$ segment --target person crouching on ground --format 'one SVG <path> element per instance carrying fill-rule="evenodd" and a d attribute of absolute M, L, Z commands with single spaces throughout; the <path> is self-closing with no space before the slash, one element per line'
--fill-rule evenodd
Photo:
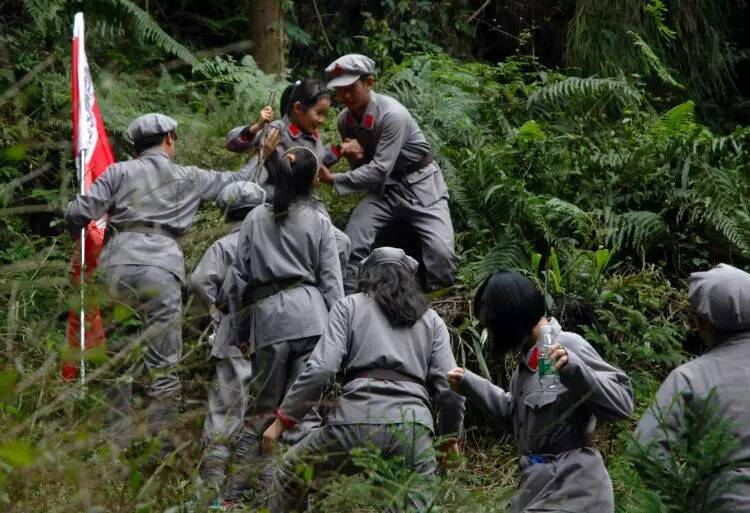
<path fill-rule="evenodd" d="M 599 451 L 593 446 L 591 438 L 597 419 L 617 420 L 627 418 L 634 410 L 633 395 L 629 380 L 624 372 L 603 360 L 587 341 L 577 334 L 563 331 L 556 319 L 544 317 L 544 298 L 529 280 L 515 272 L 499 272 L 492 275 L 480 288 L 474 300 L 475 311 L 491 336 L 496 355 L 501 356 L 510 351 L 520 349 L 520 363 L 512 377 L 509 392 L 465 369 L 455 368 L 447 373 L 451 386 L 468 398 L 470 402 L 487 411 L 499 428 L 512 434 L 518 449 L 521 474 L 519 488 L 512 501 L 511 513 L 546 511 L 577 513 L 614 513 L 614 504 L 612 484 Z M 550 326 L 554 344 L 548 353 L 559 374 L 559 384 L 552 390 L 545 389 L 536 373 L 539 356 L 535 343 L 544 326 Z"/>
<path fill-rule="evenodd" d="M 436 397 L 439 410 L 438 433 L 451 437 L 442 446 L 447 453 L 458 453 L 457 439 L 463 420 L 465 399 L 450 390 L 446 372 L 455 365 L 446 324 L 429 305 L 424 295 L 418 289 L 415 275 L 419 264 L 400 249 L 383 247 L 375 250 L 363 261 L 358 293 L 339 300 L 331 311 L 326 331 L 313 352 L 304 371 L 293 385 L 277 412 L 277 420 L 264 432 L 263 449 L 270 452 L 285 430 L 295 425 L 320 398 L 339 371 L 344 375 L 342 392 L 328 412 L 321 428 L 314 431 L 289 451 L 276 474 L 270 508 L 272 512 L 304 511 L 311 487 L 294 471 L 300 462 L 315 466 L 314 477 L 332 471 L 351 472 L 351 450 L 374 443 L 386 457 L 402 456 L 413 471 L 429 480 L 436 470 L 436 460 L 432 448 L 434 425 L 430 396 Z M 412 486 L 408 492 L 408 502 L 419 511 L 425 507 L 424 495 Z"/>

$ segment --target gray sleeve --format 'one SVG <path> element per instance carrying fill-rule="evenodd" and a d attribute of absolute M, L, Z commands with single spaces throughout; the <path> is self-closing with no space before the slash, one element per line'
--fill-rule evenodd
<path fill-rule="evenodd" d="M 510 393 L 468 370 L 465 370 L 465 374 L 461 384 L 461 391 L 471 403 L 488 413 L 493 422 L 501 429 L 507 432 L 512 432 L 512 415 L 514 408 L 514 400 Z"/>
<path fill-rule="evenodd" d="M 192 166 L 187 168 L 192 177 L 195 184 L 203 201 L 215 201 L 223 188 L 227 185 L 235 181 L 242 180 L 247 180 L 250 171 L 243 170 L 238 172 L 226 171 L 205 170 Z"/>
<path fill-rule="evenodd" d="M 218 241 L 209 247 L 189 277 L 189 284 L 192 293 L 200 297 L 204 304 L 208 306 L 216 303 L 219 293 L 228 270 L 228 263 L 224 254 L 225 252 Z"/>
<path fill-rule="evenodd" d="M 229 131 L 226 137 L 226 149 L 232 152 L 239 153 L 243 153 L 250 150 L 253 144 L 253 140 L 243 136 L 243 132 L 249 126 L 238 126 Z"/>
<path fill-rule="evenodd" d="M 465 412 L 465 398 L 459 394 L 453 392 L 449 385 L 447 377 L 447 372 L 457 366 L 450 345 L 449 334 L 445 323 L 439 316 L 435 315 L 434 330 L 431 356 L 428 374 L 428 383 L 432 393 L 436 400 L 438 411 L 438 427 L 440 435 L 451 435 L 460 436 Z"/>
<path fill-rule="evenodd" d="M 250 278 L 247 259 L 250 254 L 250 247 L 252 223 L 246 218 L 241 227 L 237 246 L 235 256 L 219 291 L 216 303 L 217 308 L 224 313 L 228 313 L 237 319 L 244 306 L 244 296 L 247 290 Z"/>
<path fill-rule="evenodd" d="M 409 116 L 406 111 L 392 111 L 385 114 L 380 122 L 383 126 L 381 135 L 371 161 L 347 172 L 334 174 L 334 184 L 339 194 L 343 195 L 359 191 L 379 189 L 393 170 L 398 156 L 406 141 Z"/>
<path fill-rule="evenodd" d="M 659 389 L 652 405 L 646 410 L 635 431 L 635 439 L 644 444 L 654 444 L 654 449 L 665 455 L 669 450 L 668 446 L 669 442 L 678 439 L 682 434 L 680 426 L 684 417 L 686 405 L 692 401 L 693 392 L 687 377 L 680 367 L 670 373 Z"/>
<path fill-rule="evenodd" d="M 296 380 L 284 399 L 278 412 L 286 418 L 298 423 L 310 409 L 317 405 L 326 389 L 333 381 L 343 362 L 346 353 L 350 327 L 349 302 L 344 299 L 336 303 L 331 310 L 326 329 L 307 362 L 303 371 Z"/>
<path fill-rule="evenodd" d="M 634 412 L 634 398 L 629 378 L 623 371 L 603 360 L 593 348 L 586 342 L 582 340 L 580 344 L 575 344 L 575 347 L 563 344 L 568 354 L 568 362 L 560 371 L 560 382 L 585 400 L 587 405 L 599 419 L 615 420 L 627 418 Z"/>
<path fill-rule="evenodd" d="M 332 224 L 328 219 L 321 214 L 320 217 L 323 234 L 319 251 L 318 287 L 324 299 L 329 310 L 331 309 L 336 302 L 344 296 L 343 289 L 340 259 Z"/>
<path fill-rule="evenodd" d="M 77 235 L 81 228 L 87 225 L 89 221 L 99 219 L 108 211 L 112 204 L 114 196 L 118 186 L 117 182 L 121 177 L 121 173 L 118 174 L 116 165 L 112 165 L 94 182 L 85 195 L 77 195 L 69 204 L 65 212 L 64 217 L 66 227 L 70 233 Z"/>

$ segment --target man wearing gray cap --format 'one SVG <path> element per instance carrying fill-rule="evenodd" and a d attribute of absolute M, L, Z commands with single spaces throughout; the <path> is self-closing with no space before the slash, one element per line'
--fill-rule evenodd
<path fill-rule="evenodd" d="M 215 328 L 211 353 L 216 362 L 214 379 L 208 391 L 208 413 L 204 422 L 203 443 L 205 453 L 202 461 L 201 476 L 208 486 L 219 492 L 226 478 L 226 466 L 230 458 L 230 448 L 240 432 L 248 403 L 248 388 L 251 376 L 251 362 L 245 358 L 240 347 L 242 341 L 236 340 L 227 315 L 223 315 L 215 305 L 224 280 L 235 257 L 241 225 L 247 214 L 254 208 L 264 203 L 266 196 L 265 190 L 258 184 L 248 181 L 232 182 L 222 190 L 215 203 L 230 226 L 228 234 L 214 242 L 207 250 L 189 278 L 191 290 L 210 311 Z"/>
<path fill-rule="evenodd" d="M 720 264 L 707 272 L 697 272 L 690 275 L 689 298 L 701 338 L 708 347 L 707 353 L 673 370 L 658 390 L 654 404 L 646 411 L 635 432 L 636 437 L 640 442 L 653 444 L 647 448 L 666 458 L 674 447 L 684 446 L 688 436 L 698 433 L 685 433 L 686 417 L 691 411 L 696 415 L 701 415 L 701 410 L 716 417 L 706 424 L 717 426 L 722 419 L 731 430 L 733 437 L 721 445 L 732 447 L 711 479 L 705 481 L 695 493 L 695 498 L 702 502 L 702 507 L 695 506 L 694 511 L 750 513 L 750 395 L 747 388 L 750 383 L 750 274 L 727 264 Z"/>
<path fill-rule="evenodd" d="M 440 169 L 434 159 L 431 147 L 408 110 L 396 100 L 371 90 L 375 63 L 365 55 L 349 54 L 336 60 L 325 69 L 329 78 L 328 87 L 334 88 L 340 100 L 346 107 L 338 117 L 338 126 L 343 142 L 334 152 L 350 161 L 351 171 L 333 174 L 321 168 L 320 181 L 333 185 L 341 195 L 367 190 L 367 196 L 355 207 L 346 229 L 352 244 L 351 254 L 344 278 L 346 293 L 356 291 L 358 270 L 361 262 L 369 253 L 379 231 L 394 220 L 404 221 L 415 230 L 421 242 L 424 267 L 428 289 L 435 289 L 452 284 L 455 280 L 456 264 L 453 229 L 448 204 L 448 192 Z"/>
<path fill-rule="evenodd" d="M 78 195 L 70 202 L 65 213 L 66 226 L 75 234 L 90 221 L 108 214 L 108 235 L 100 260 L 107 273 L 107 287 L 110 297 L 131 307 L 140 318 L 142 326 L 138 341 L 142 344 L 143 354 L 123 376 L 120 383 L 109 390 L 116 418 L 113 426 L 117 442 L 126 443 L 131 435 L 132 379 L 145 370 L 149 381 L 147 413 L 150 433 L 156 434 L 169 428 L 178 409 L 181 396 L 181 385 L 176 369 L 182 353 L 181 322 L 182 303 L 181 286 L 185 281 L 184 258 L 178 241 L 193 223 L 197 209 L 203 201 L 216 200 L 221 190 L 229 183 L 243 179 L 243 173 L 208 171 L 192 166 L 182 166 L 171 162 L 176 153 L 176 121 L 162 114 L 151 113 L 138 117 L 130 123 L 124 135 L 132 142 L 138 156 L 134 159 L 113 164 L 94 183 L 86 195 Z M 167 446 L 172 442 L 165 437 Z"/>

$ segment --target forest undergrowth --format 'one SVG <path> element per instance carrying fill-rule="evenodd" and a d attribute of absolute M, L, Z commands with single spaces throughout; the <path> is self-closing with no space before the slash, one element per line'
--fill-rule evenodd
<path fill-rule="evenodd" d="M 632 42 L 630 66 L 640 61 L 640 72 L 608 62 L 605 74 L 564 73 L 521 51 L 496 64 L 457 59 L 433 44 L 407 48 L 378 72 L 375 89 L 395 96 L 410 109 L 432 144 L 449 187 L 460 262 L 459 281 L 454 289 L 432 301 L 451 327 L 457 361 L 505 385 L 514 360 L 492 361 L 469 306 L 472 292 L 484 277 L 499 269 L 516 269 L 534 280 L 545 293 L 549 313 L 590 341 L 606 359 L 626 370 L 633 382 L 638 407 L 633 421 L 600 427 L 595 436 L 614 481 L 618 513 L 673 511 L 642 484 L 626 451 L 633 426 L 667 373 L 701 348 L 690 327 L 685 278 L 720 261 L 750 269 L 750 172 L 747 165 L 749 127 L 718 133 L 701 116 L 700 99 L 687 94 L 675 70 L 661 60 L 644 36 Z M 200 461 L 200 436 L 207 381 L 210 377 L 205 316 L 189 303 L 185 309 L 181 374 L 186 388 L 180 445 L 170 458 L 154 462 L 155 443 L 146 436 L 120 454 L 106 441 L 107 391 L 115 368 L 129 364 L 134 354 L 111 355 L 100 348 L 86 353 L 89 370 L 87 387 L 59 381 L 60 362 L 80 356 L 66 346 L 65 321 L 68 309 L 77 305 L 69 274 L 73 242 L 62 230 L 61 213 L 77 187 L 71 152 L 69 50 L 60 16 L 73 10 L 73 4 L 60 0 L 35 11 L 45 2 L 25 2 L 24 19 L 3 35 L 1 54 L 6 91 L 0 98 L 0 427 L 0 504 L 4 511 L 174 512 L 194 498 Z M 254 120 L 273 88 L 280 92 L 287 83 L 264 74 L 249 56 L 194 59 L 191 50 L 169 37 L 151 18 L 132 10 L 130 1 L 110 1 L 90 23 L 90 56 L 100 105 L 117 157 L 130 158 L 122 133 L 131 119 L 147 111 L 164 112 L 179 121 L 178 161 L 213 169 L 237 169 L 245 159 L 224 150 L 224 136 L 231 127 Z M 518 474 L 511 441 L 486 428 L 490 420 L 469 409 L 463 458 L 427 486 L 436 489 L 436 511 L 507 512 Z M 331 482 L 315 506 L 324 511 L 380 511 L 386 502 L 397 499 L 409 477 L 401 463 L 364 450 L 359 458 L 364 474 Z M 214 207 L 206 205 L 182 245 L 188 270 L 194 266 L 208 245 L 227 230 Z M 338 226 L 343 228 L 357 197 L 340 198 L 324 187 L 318 190 Z M 101 299 L 108 324 L 127 328 L 138 324 L 132 313 L 111 307 L 93 285 L 88 297 Z M 384 38 L 373 35 L 358 50 L 391 55 Z M 158 66 L 168 56 L 191 63 L 171 72 Z M 332 114 L 323 134 L 327 140 L 337 140 Z M 135 34 L 135 51 L 122 44 L 129 29 Z M 130 52 L 149 49 L 139 61 Z"/>

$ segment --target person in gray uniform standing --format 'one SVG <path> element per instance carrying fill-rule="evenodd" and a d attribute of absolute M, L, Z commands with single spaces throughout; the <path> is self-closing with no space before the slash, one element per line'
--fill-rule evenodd
<path fill-rule="evenodd" d="M 345 231 L 352 243 L 351 254 L 344 278 L 346 292 L 351 293 L 357 289 L 357 276 L 360 263 L 369 253 L 377 235 L 385 226 L 397 219 L 412 227 L 420 238 L 427 288 L 431 290 L 453 285 L 458 264 L 454 248 L 454 233 L 448 205 L 448 191 L 430 145 L 408 110 L 395 99 L 372 91 L 375 62 L 363 55 L 349 54 L 337 59 L 326 68 L 329 88 L 334 88 L 339 99 L 346 107 L 337 118 L 338 128 L 343 141 L 334 153 L 347 159 L 351 167 L 350 171 L 333 174 L 325 168 L 321 169 L 320 182 L 332 184 L 340 195 L 363 191 L 368 193 L 353 211 Z"/>
<path fill-rule="evenodd" d="M 152 113 L 138 117 L 130 123 L 125 134 L 134 146 L 138 158 L 111 165 L 94 183 L 86 195 L 77 195 L 66 208 L 65 221 L 68 229 L 75 234 L 90 221 L 108 214 L 108 234 L 100 261 L 106 272 L 107 291 L 112 299 L 130 306 L 140 318 L 142 325 L 139 340 L 144 349 L 142 358 L 123 377 L 122 382 L 109 390 L 118 419 L 115 425 L 120 433 L 116 440 L 125 444 L 131 435 L 132 379 L 145 369 L 149 381 L 147 414 L 150 432 L 155 434 L 170 428 L 181 398 L 181 385 L 176 369 L 182 353 L 181 325 L 182 305 L 181 285 L 185 283 L 185 270 L 179 240 L 193 224 L 195 214 L 202 202 L 216 200 L 221 190 L 230 183 L 243 178 L 243 173 L 208 171 L 192 166 L 181 166 L 172 161 L 176 154 L 177 122 L 163 114 Z"/>
<path fill-rule="evenodd" d="M 278 147 L 281 152 L 297 146 L 303 146 L 313 151 L 317 155 L 321 168 L 337 161 L 331 150 L 322 143 L 318 130 L 324 123 L 331 104 L 329 91 L 316 79 L 304 79 L 288 86 L 281 95 L 281 119 L 271 121 L 269 127 L 278 129 L 280 138 Z M 247 152 L 260 146 L 263 141 L 263 134 L 257 130 L 257 122 L 254 126 L 237 126 L 228 133 L 226 148 L 234 152 Z M 256 153 L 245 166 L 253 171 L 253 179 L 267 190 L 269 202 L 273 199 L 274 191 L 273 175 L 269 173 L 268 166 L 258 164 L 259 155 Z M 333 226 L 343 273 L 348 261 L 351 249 L 351 241 L 343 231 Z M 316 199 L 316 204 L 324 214 L 328 213 L 323 203 Z"/>
<path fill-rule="evenodd" d="M 204 455 L 201 468 L 201 477 L 208 486 L 220 492 L 226 480 L 226 466 L 230 458 L 230 450 L 241 430 L 248 401 L 248 389 L 251 376 L 251 366 L 241 350 L 241 341 L 234 340 L 228 316 L 222 315 L 215 305 L 224 280 L 235 257 L 238 243 L 240 227 L 246 216 L 252 209 L 264 203 L 265 191 L 257 184 L 245 181 L 232 183 L 223 188 L 215 203 L 230 226 L 228 234 L 214 242 L 207 250 L 189 278 L 190 289 L 210 311 L 214 330 L 211 355 L 215 362 L 215 376 L 208 390 L 208 412 L 204 423 L 203 436 Z"/>
<path fill-rule="evenodd" d="M 295 470 L 300 462 L 314 464 L 316 478 L 325 472 L 351 471 L 350 450 L 375 443 L 386 457 L 403 456 L 415 472 L 429 479 L 436 471 L 436 459 L 431 449 L 435 424 L 431 409 L 433 396 L 438 404 L 438 433 L 447 437 L 441 449 L 449 453 L 458 453 L 458 439 L 463 421 L 465 399 L 450 389 L 446 373 L 455 366 L 447 327 L 418 288 L 416 280 L 417 262 L 398 248 L 380 247 L 361 264 L 360 292 L 338 301 L 331 311 L 325 333 L 277 412 L 277 418 L 264 434 L 264 449 L 270 453 L 285 430 L 295 426 L 320 399 L 337 374 L 343 375 L 343 386 L 340 395 L 329 409 L 322 426 L 289 450 L 275 476 L 275 485 L 270 507 L 273 513 L 305 510 L 309 486 Z M 426 506 L 424 494 L 412 488 L 408 492 L 411 506 L 419 510 Z"/>
<path fill-rule="evenodd" d="M 603 360 L 586 340 L 576 334 L 563 331 L 557 321 L 544 317 L 544 297 L 528 279 L 515 272 L 499 272 L 492 275 L 476 293 L 474 308 L 493 340 L 493 350 L 499 358 L 512 350 L 521 349 L 519 365 L 511 379 L 509 392 L 467 370 L 456 368 L 450 371 L 448 377 L 454 389 L 465 395 L 471 403 L 487 411 L 498 427 L 513 435 L 518 449 L 521 477 L 518 490 L 512 500 L 511 509 L 513 513 L 527 512 L 614 513 L 614 502 L 612 484 L 600 454 L 591 439 L 597 420 L 616 420 L 628 418 L 634 410 L 634 399 L 629 380 L 624 372 Z M 545 389 L 537 374 L 538 351 L 535 343 L 543 326 L 550 325 L 554 343 L 550 351 L 550 358 L 558 370 L 560 383 L 554 390 Z"/>
<path fill-rule="evenodd" d="M 228 310 L 239 340 L 249 340 L 249 351 L 254 373 L 253 385 L 254 399 L 249 404 L 240 446 L 237 450 L 235 470 L 230 476 L 224 497 L 229 500 L 238 499 L 248 489 L 252 467 L 261 470 L 261 479 L 268 475 L 262 472 L 268 461 L 262 454 L 260 440 L 262 433 L 273 420 L 276 408 L 280 405 L 285 393 L 302 370 L 308 357 L 324 330 L 329 310 L 343 294 L 340 264 L 331 221 L 316 206 L 312 198 L 313 183 L 319 166 L 316 154 L 306 147 L 296 147 L 283 154 L 275 151 L 270 154 L 268 162 L 275 176 L 275 194 L 273 202 L 254 209 L 243 222 L 240 232 L 236 258 L 223 285 L 219 304 Z"/>
<path fill-rule="evenodd" d="M 666 458 L 674 444 L 685 444 L 685 417 L 691 409 L 695 413 L 705 408 L 718 424 L 724 422 L 731 430 L 735 440 L 727 440 L 728 444 L 737 443 L 729 452 L 717 473 L 701 485 L 702 490 L 695 495 L 704 504 L 700 508 L 696 505 L 695 511 L 750 513 L 750 396 L 747 389 L 750 382 L 750 274 L 727 264 L 720 264 L 709 271 L 692 273 L 689 282 L 689 301 L 694 313 L 698 330 L 708 350 L 705 354 L 673 370 L 658 390 L 654 403 L 646 412 L 638 424 L 635 434 L 636 440 L 649 445 L 648 450 Z"/>

